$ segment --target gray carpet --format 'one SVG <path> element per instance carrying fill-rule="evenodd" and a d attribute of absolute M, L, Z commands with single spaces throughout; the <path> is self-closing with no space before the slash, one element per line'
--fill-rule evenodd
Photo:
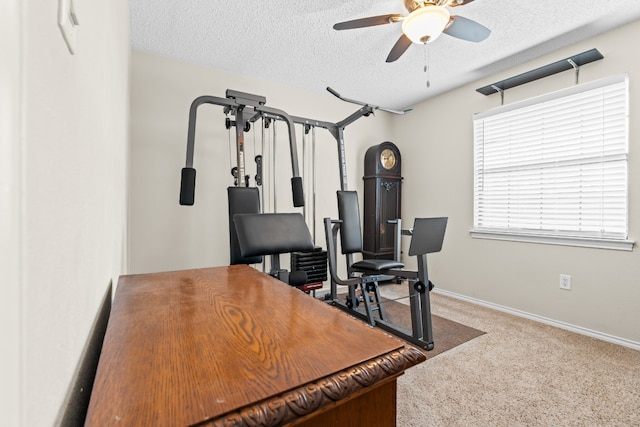
<path fill-rule="evenodd" d="M 397 426 L 402 427 L 459 427 L 577 426 L 640 426 L 640 351 L 627 348 L 458 300 L 432 292 L 432 307 L 435 314 L 487 332 L 487 333 L 457 346 L 406 371 L 398 380 L 398 407 Z"/>

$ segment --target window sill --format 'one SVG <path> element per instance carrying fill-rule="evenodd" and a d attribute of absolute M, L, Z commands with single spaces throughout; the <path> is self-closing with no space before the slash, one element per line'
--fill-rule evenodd
<path fill-rule="evenodd" d="M 482 230 L 471 230 L 469 235 L 473 238 L 508 241 L 569 246 L 605 249 L 627 251 L 632 251 L 635 242 L 630 240 L 608 239 L 589 238 L 562 236 L 548 236 L 528 234 L 523 234 Z"/>

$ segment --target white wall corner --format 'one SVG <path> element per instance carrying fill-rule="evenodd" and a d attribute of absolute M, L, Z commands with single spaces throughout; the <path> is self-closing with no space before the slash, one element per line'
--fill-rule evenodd
<path fill-rule="evenodd" d="M 22 165 L 21 157 L 22 127 L 22 2 L 18 0 L 10 0 L 4 3 L 3 11 L 0 15 L 0 94 L 0 174 L 0 251 L 2 282 L 2 298 L 0 298 L 0 337 L 3 349 L 0 353 L 0 410 L 3 417 L 2 425 L 19 426 L 22 418 L 23 404 L 22 374 L 23 370 L 22 359 L 21 330 L 22 304 L 21 297 L 22 235 L 21 216 L 22 210 L 21 187 Z"/>

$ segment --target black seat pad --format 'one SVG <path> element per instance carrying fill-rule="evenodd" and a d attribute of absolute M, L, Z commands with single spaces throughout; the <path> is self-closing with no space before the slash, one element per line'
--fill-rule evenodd
<path fill-rule="evenodd" d="M 293 252 L 298 251 L 310 251 L 314 249 L 313 241 L 303 217 L 300 213 L 270 213 L 266 214 L 235 214 L 233 218 L 237 234 L 239 246 L 243 257 L 249 257 Z"/>
<path fill-rule="evenodd" d="M 376 271 L 378 272 L 391 269 L 399 269 L 404 268 L 404 264 L 400 262 L 394 260 L 374 259 L 365 259 L 352 264 L 351 268 L 356 270 L 363 271 Z"/>

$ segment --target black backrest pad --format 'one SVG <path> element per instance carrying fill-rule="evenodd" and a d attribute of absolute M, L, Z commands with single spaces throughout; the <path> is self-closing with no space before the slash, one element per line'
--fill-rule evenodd
<path fill-rule="evenodd" d="M 275 213 L 271 214 L 235 214 L 234 219 L 241 252 L 244 257 L 285 253 L 296 251 L 310 251 L 314 249 L 312 238 L 302 215 L 298 213 Z"/>
<path fill-rule="evenodd" d="M 413 232 L 410 244 L 409 253 L 410 256 L 439 252 L 442 248 L 447 221 L 448 217 L 440 217 L 438 218 L 416 218 L 414 222 Z"/>
<path fill-rule="evenodd" d="M 235 214 L 258 214 L 260 211 L 259 192 L 257 188 L 253 187 L 228 187 L 229 218 L 230 252 L 230 265 L 241 264 L 254 264 L 263 262 L 261 257 L 243 257 L 240 248 L 233 218 Z"/>
<path fill-rule="evenodd" d="M 357 192 L 353 191 L 337 191 L 339 219 L 343 222 L 340 227 L 340 235 L 342 251 L 343 255 L 362 251 L 362 241 L 360 217 L 358 198 Z"/>

